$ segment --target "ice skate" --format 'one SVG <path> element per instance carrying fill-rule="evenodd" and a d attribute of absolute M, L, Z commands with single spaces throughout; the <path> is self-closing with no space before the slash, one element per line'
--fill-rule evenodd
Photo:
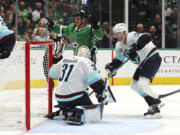
<path fill-rule="evenodd" d="M 155 104 L 150 106 L 150 107 L 146 113 L 144 113 L 144 117 L 147 119 L 158 119 L 163 117 L 160 115 L 160 107 L 161 109 L 164 105 L 164 104 L 160 102 L 159 104 Z"/>

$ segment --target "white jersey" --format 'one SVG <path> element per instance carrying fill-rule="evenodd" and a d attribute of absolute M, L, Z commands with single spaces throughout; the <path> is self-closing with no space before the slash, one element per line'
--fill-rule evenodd
<path fill-rule="evenodd" d="M 121 60 L 122 62 L 126 59 L 124 58 L 128 58 L 126 56 L 126 51 L 130 50 L 132 45 L 135 43 L 136 45 L 138 40 L 142 35 L 146 34 L 148 33 L 140 33 L 133 31 L 134 32 L 129 32 L 127 35 L 127 41 L 125 45 L 123 42 L 124 41 L 119 41 L 116 43 L 115 52 L 115 58 Z M 147 59 L 147 56 L 149 56 L 149 53 L 155 48 L 157 47 L 151 42 L 153 41 L 151 41 L 145 45 L 141 50 L 136 51 L 136 52 L 138 55 L 140 59 L 140 61 L 136 64 L 139 64 L 140 65 L 143 61 Z M 155 51 L 153 54 L 156 53 Z"/>
<path fill-rule="evenodd" d="M 0 15 L 0 40 L 4 37 L 6 36 L 14 33 L 14 31 L 10 30 L 9 30 L 4 21 L 2 17 Z"/>
<path fill-rule="evenodd" d="M 56 89 L 56 99 L 59 101 L 71 101 L 75 99 L 80 98 L 84 92 L 88 87 L 88 85 L 94 84 L 96 82 L 102 79 L 100 76 L 100 75 L 96 69 L 95 65 L 92 61 L 87 58 L 83 57 L 73 56 L 74 57 L 70 57 L 64 58 L 56 64 L 54 64 L 51 68 L 49 72 L 49 77 L 58 79 L 58 85 Z"/>

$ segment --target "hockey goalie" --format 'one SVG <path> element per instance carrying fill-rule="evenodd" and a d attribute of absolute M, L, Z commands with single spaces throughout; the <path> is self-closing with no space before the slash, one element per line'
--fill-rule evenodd
<path fill-rule="evenodd" d="M 89 48 L 85 46 L 83 46 L 78 49 L 77 56 L 63 58 L 62 60 L 52 66 L 49 72 L 49 77 L 54 79 L 58 79 L 58 85 L 56 89 L 55 96 L 56 100 L 58 103 L 57 107 L 61 108 L 60 109 L 59 111 L 47 115 L 48 118 L 53 119 L 53 117 L 59 115 L 61 111 L 64 116 L 63 120 L 70 124 L 77 124 L 79 125 L 84 124 L 90 122 L 96 122 L 102 119 L 103 104 L 107 104 L 107 95 L 105 92 L 105 83 L 96 68 L 95 64 L 90 60 L 91 56 L 91 54 Z M 95 105 L 93 104 L 86 91 L 88 87 L 88 86 L 93 89 L 96 95 L 97 101 L 98 99 L 99 104 Z"/>

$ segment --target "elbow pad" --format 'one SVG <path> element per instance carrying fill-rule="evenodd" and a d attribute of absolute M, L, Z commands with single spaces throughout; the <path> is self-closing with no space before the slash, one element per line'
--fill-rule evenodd
<path fill-rule="evenodd" d="M 137 50 L 141 50 L 145 45 L 151 41 L 151 36 L 149 34 L 145 34 L 143 35 L 138 39 L 137 44 Z"/>
<path fill-rule="evenodd" d="M 104 81 L 102 79 L 98 81 L 90 85 L 90 87 L 96 92 L 94 93 L 101 94 L 102 94 L 103 91 L 105 86 L 104 85 Z"/>

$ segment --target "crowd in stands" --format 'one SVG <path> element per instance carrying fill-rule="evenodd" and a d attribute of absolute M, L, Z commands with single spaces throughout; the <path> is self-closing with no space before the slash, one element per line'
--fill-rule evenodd
<path fill-rule="evenodd" d="M 59 23 L 63 25 L 70 24 L 73 20 L 72 13 L 78 8 L 82 6 L 81 0 L 79 0 L 79 6 L 77 6 L 77 0 L 49 0 L 48 5 L 48 12 L 46 9 L 46 5 L 45 0 L 19 0 L 17 12 L 17 26 L 18 30 L 17 41 L 30 41 L 34 40 L 38 41 L 42 40 L 46 40 L 49 38 L 45 23 L 42 18 L 46 16 L 46 11 L 50 19 L 55 19 Z M 129 21 L 130 27 L 134 25 L 133 30 L 137 30 L 139 32 L 148 32 L 151 34 L 153 41 L 157 46 L 158 48 L 162 48 L 162 18 L 161 14 L 162 8 L 161 1 L 157 0 L 129 0 L 129 6 L 130 6 L 129 10 L 136 10 L 138 14 L 132 14 L 132 16 L 137 16 L 136 21 L 130 23 Z M 165 0 L 166 5 L 165 16 L 165 47 L 168 48 L 177 48 L 177 38 L 180 33 L 178 29 L 178 11 L 177 0 Z M 16 27 L 15 23 L 16 21 L 15 17 L 16 9 L 16 0 L 0 0 L 0 11 L 1 15 L 4 19 L 9 28 L 15 31 Z M 114 45 L 114 39 L 110 35 L 109 31 L 113 29 L 109 27 L 109 22 L 105 21 L 100 23 L 102 23 L 102 27 L 104 31 L 104 36 L 103 40 L 97 43 L 97 46 L 101 48 L 109 48 L 109 40 L 111 39 Z"/>
<path fill-rule="evenodd" d="M 45 1 L 43 0 L 20 0 L 18 4 L 17 15 L 17 26 L 18 30 L 17 40 L 20 41 L 30 41 L 34 40 L 38 41 L 43 40 L 47 40 L 48 38 L 48 34 L 46 29 L 45 20 L 44 22 L 42 18 L 46 17 L 44 16 L 47 11 L 48 16 L 50 19 L 55 20 L 59 23 L 63 25 L 66 25 L 74 21 L 73 20 L 72 14 L 74 9 L 75 11 L 76 5 L 75 0 L 50 0 L 48 3 L 48 12 L 46 9 Z M 15 26 L 16 18 L 16 0 L 1 0 L 0 3 L 0 12 L 6 23 L 9 28 L 15 31 L 16 29 L 16 24 Z"/>
<path fill-rule="evenodd" d="M 161 48 L 162 46 L 162 5 L 161 1 L 157 0 L 130 0 L 130 10 L 137 10 L 137 18 L 135 23 L 133 24 L 138 26 L 137 27 L 137 31 L 142 32 L 148 32 L 151 34 L 153 42 L 155 43 L 158 48 Z M 178 5 L 177 0 L 165 0 L 165 45 L 166 48 L 176 48 L 178 47 L 177 43 L 177 38 L 179 34 L 178 27 Z M 142 29 L 138 28 L 139 27 L 143 27 L 143 29 L 141 28 Z M 132 23 L 134 22 L 129 22 Z"/>

